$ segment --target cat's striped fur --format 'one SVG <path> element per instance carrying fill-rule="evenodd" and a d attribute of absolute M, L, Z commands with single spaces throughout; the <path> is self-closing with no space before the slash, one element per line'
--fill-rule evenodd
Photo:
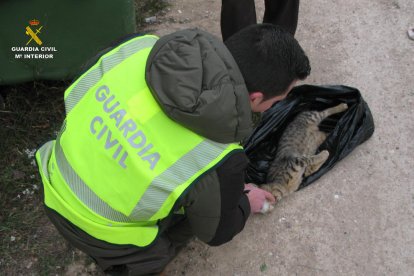
<path fill-rule="evenodd" d="M 266 183 L 260 186 L 260 187 L 272 193 L 275 197 L 277 201 L 283 197 L 297 190 L 304 176 L 308 176 L 314 173 L 322 166 L 329 156 L 329 152 L 324 150 L 315 155 L 316 151 L 326 138 L 327 134 L 319 129 L 318 125 L 327 117 L 344 111 L 348 108 L 347 104 L 343 103 L 333 107 L 320 111 L 306 111 L 299 114 L 287 127 L 280 139 L 274 161 L 272 162 L 268 172 Z M 266 204 L 265 209 L 271 205 Z M 262 210 L 263 213 L 269 210 Z"/>

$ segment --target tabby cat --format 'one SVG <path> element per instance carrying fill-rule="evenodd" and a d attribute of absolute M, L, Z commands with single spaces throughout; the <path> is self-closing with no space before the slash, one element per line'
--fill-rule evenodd
<path fill-rule="evenodd" d="M 329 152 L 324 150 L 317 154 L 314 154 L 326 138 L 327 134 L 319 129 L 318 125 L 326 118 L 334 114 L 345 111 L 348 107 L 344 102 L 336 106 L 320 111 L 306 111 L 299 114 L 295 118 L 287 127 L 280 139 L 274 161 L 271 164 L 267 175 L 266 184 L 259 186 L 263 189 L 268 191 L 274 195 L 278 202 L 283 197 L 297 190 L 304 176 L 306 177 L 316 172 L 322 166 L 329 156 Z M 267 201 L 261 210 L 264 214 L 274 208 Z"/>

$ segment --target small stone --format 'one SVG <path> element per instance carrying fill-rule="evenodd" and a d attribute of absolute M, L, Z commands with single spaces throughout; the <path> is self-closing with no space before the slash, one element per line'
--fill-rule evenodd
<path fill-rule="evenodd" d="M 338 199 L 339 197 L 338 193 L 337 195 L 336 193 L 334 196 L 335 199 Z"/>
<path fill-rule="evenodd" d="M 89 271 L 96 271 L 96 267 L 95 263 L 91 263 L 88 268 Z"/>
<path fill-rule="evenodd" d="M 151 24 L 156 22 L 157 20 L 156 16 L 152 16 L 152 17 L 145 18 L 145 22 Z"/>
<path fill-rule="evenodd" d="M 36 149 L 31 150 L 27 149 L 26 148 L 24 152 L 28 155 L 27 156 L 29 159 L 34 157 L 35 153 L 36 153 Z"/>

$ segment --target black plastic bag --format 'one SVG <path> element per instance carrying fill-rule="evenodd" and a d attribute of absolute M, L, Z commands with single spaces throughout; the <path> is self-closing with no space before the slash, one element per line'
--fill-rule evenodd
<path fill-rule="evenodd" d="M 322 110 L 336 105 L 342 103 L 348 103 L 348 109 L 343 113 L 333 115 L 323 121 L 319 126 L 321 130 L 329 133 L 328 137 L 318 150 L 318 152 L 325 149 L 329 151 L 329 158 L 317 172 L 302 180 L 300 188 L 307 186 L 319 178 L 328 171 L 339 161 L 349 154 L 353 149 L 371 137 L 374 131 L 374 123 L 372 115 L 368 106 L 357 89 L 345 86 L 323 86 L 303 85 L 294 88 L 287 98 L 273 106 L 272 108 L 265 112 L 259 124 L 244 144 L 245 151 L 250 160 L 246 173 L 246 183 L 254 183 L 259 185 L 265 183 L 268 169 L 275 156 L 279 139 L 288 123 L 292 121 L 297 114 L 306 110 Z"/>

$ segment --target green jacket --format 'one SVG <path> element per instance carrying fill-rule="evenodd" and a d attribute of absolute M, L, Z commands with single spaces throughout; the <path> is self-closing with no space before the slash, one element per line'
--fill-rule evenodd
<path fill-rule="evenodd" d="M 146 68 L 146 79 L 148 85 L 164 111 L 169 117 L 197 133 L 214 141 L 225 143 L 237 142 L 248 136 L 252 129 L 251 112 L 247 89 L 240 71 L 231 54 L 222 41 L 209 33 L 196 29 L 189 29 L 176 32 L 161 38 L 155 45 L 150 54 Z M 239 153 L 232 157 L 222 166 L 204 176 L 188 193 L 181 202 L 185 209 L 194 233 L 198 238 L 212 245 L 217 245 L 227 242 L 242 230 L 250 212 L 249 202 L 243 192 L 244 184 L 244 170 L 247 164 L 247 156 Z"/>

